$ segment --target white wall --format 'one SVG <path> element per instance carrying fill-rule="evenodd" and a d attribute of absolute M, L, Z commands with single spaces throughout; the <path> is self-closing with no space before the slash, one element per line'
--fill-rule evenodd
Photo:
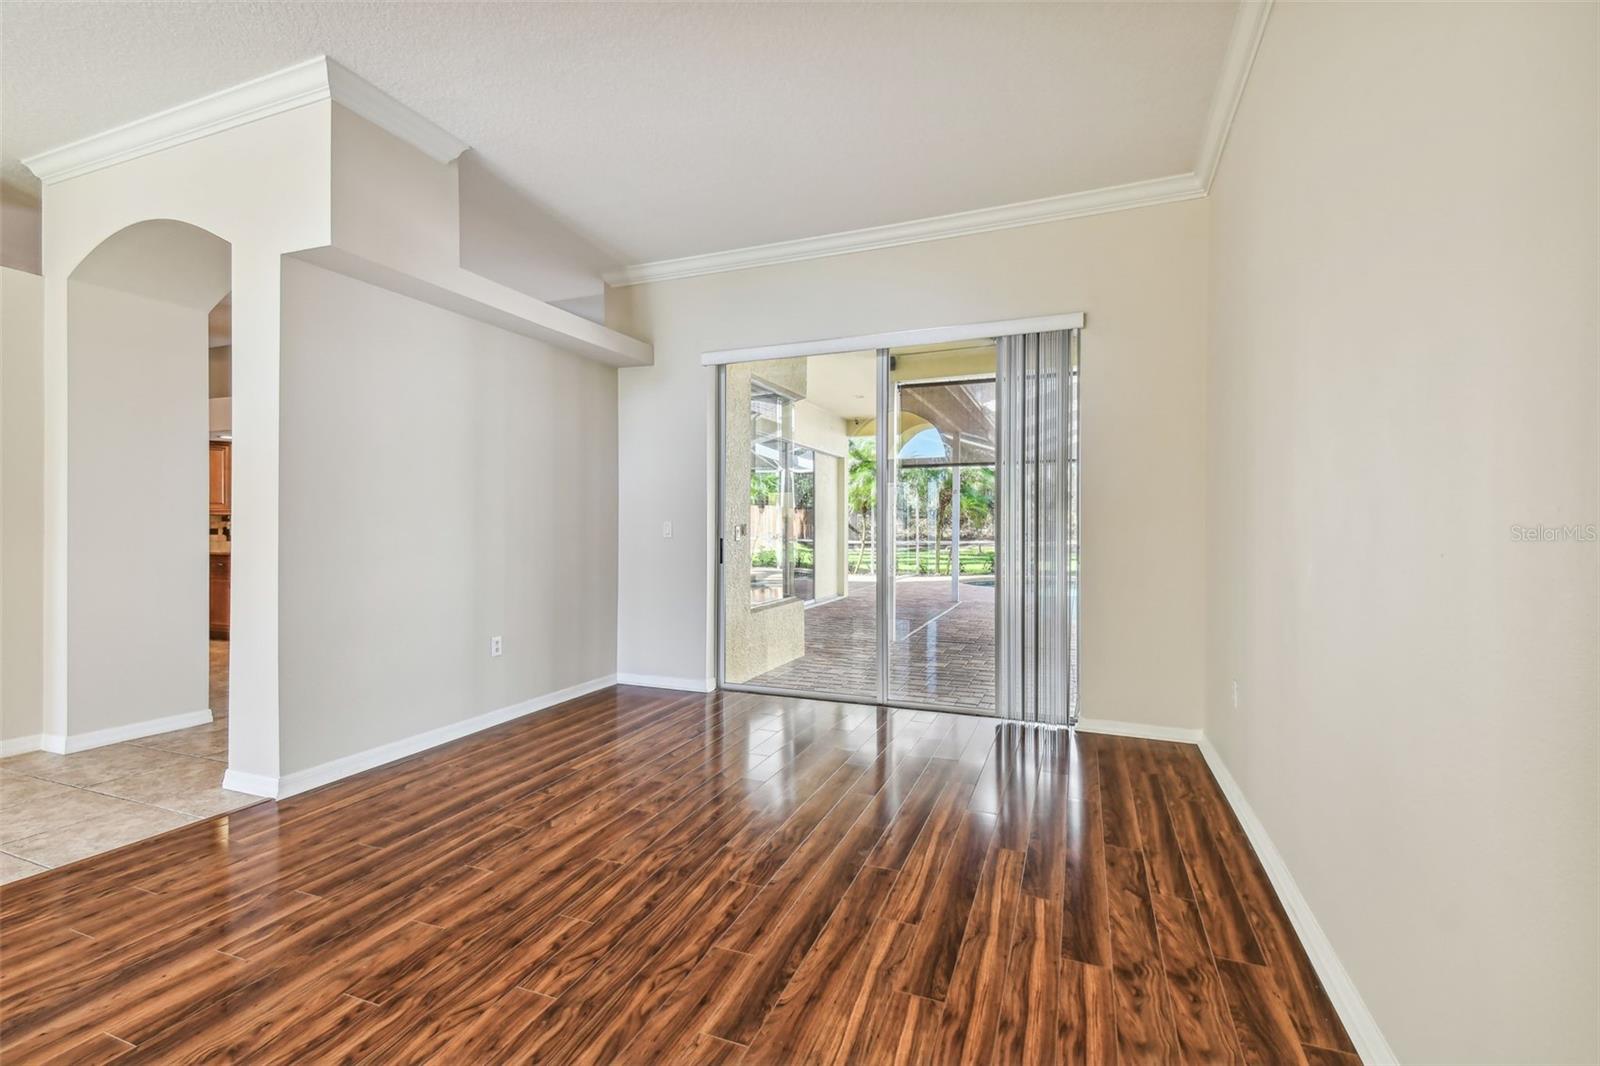
<path fill-rule="evenodd" d="M 207 434 L 207 311 L 76 281 L 70 283 L 72 358 L 70 370 L 69 451 L 73 458 L 69 498 L 68 640 L 72 651 L 67 682 L 72 737 L 208 709 Z"/>
<path fill-rule="evenodd" d="M 42 455 L 41 334 L 42 280 L 37 275 L 0 267 L 0 569 L 0 744 L 33 745 L 43 731 L 42 696 Z"/>
<path fill-rule="evenodd" d="M 299 261 L 287 258 L 283 265 L 282 760 L 285 775 L 616 672 L 616 370 L 540 343 Z M 504 637 L 504 656 L 489 658 L 493 635 Z"/>
<path fill-rule="evenodd" d="M 1589 5 L 1278 5 L 1273 11 L 1214 187 L 1209 481 L 1210 621 L 1207 730 L 1278 847 L 1394 1050 L 1404 1062 L 1595 1062 L 1596 1026 L 1597 551 L 1596 543 L 1518 543 L 1513 524 L 1596 523 L 1597 512 L 1597 9 Z M 1084 445 L 1091 477 L 1103 449 Z"/>
<path fill-rule="evenodd" d="M 1082 703 L 1085 716 L 1189 727 L 1201 724 L 1204 665 L 1204 402 L 1207 206 L 1197 201 L 777 266 L 608 290 L 608 325 L 654 342 L 657 365 L 620 371 L 619 670 L 693 680 L 713 675 L 714 372 L 698 363 L 705 350 L 1073 311 L 1089 314 L 1083 342 L 1084 560 Z M 670 540 L 658 535 L 664 519 L 680 532 Z"/>

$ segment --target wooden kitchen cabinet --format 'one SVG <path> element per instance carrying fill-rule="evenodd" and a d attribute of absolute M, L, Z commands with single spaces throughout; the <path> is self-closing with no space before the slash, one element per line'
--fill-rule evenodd
<path fill-rule="evenodd" d="M 227 638 L 230 618 L 230 597 L 231 557 L 226 554 L 212 554 L 210 558 L 209 625 L 212 638 L 220 639 Z"/>
<path fill-rule="evenodd" d="M 231 514 L 231 445 L 227 442 L 212 441 L 210 445 L 210 514 Z"/>

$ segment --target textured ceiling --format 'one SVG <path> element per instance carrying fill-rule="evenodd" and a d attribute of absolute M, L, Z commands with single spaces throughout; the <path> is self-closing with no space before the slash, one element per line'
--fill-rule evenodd
<path fill-rule="evenodd" d="M 29 189 L 36 185 L 17 160 L 324 52 L 470 144 L 485 167 L 622 263 L 675 257 L 921 218 L 1192 171 L 1236 5 L 1232 3 L 1006 4 L 880 4 L 200 3 L 0 4 L 0 177 Z"/>

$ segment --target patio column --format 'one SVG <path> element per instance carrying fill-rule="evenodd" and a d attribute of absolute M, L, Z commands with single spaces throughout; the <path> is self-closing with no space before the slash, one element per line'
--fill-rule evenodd
<path fill-rule="evenodd" d="M 960 573 L 961 469 L 959 462 L 959 443 L 960 437 L 957 433 L 957 463 L 952 468 L 952 535 L 951 539 L 952 563 L 952 600 L 958 602 L 960 597 Z"/>

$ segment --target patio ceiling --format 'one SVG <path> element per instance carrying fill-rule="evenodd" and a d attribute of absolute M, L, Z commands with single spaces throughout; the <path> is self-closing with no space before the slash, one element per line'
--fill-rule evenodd
<path fill-rule="evenodd" d="M 992 379 L 963 382 L 903 384 L 898 388 L 901 417 L 900 435 L 902 446 L 914 435 L 929 427 L 935 428 L 943 439 L 946 458 L 964 462 L 993 462 L 996 451 L 995 436 L 994 384 Z"/>

